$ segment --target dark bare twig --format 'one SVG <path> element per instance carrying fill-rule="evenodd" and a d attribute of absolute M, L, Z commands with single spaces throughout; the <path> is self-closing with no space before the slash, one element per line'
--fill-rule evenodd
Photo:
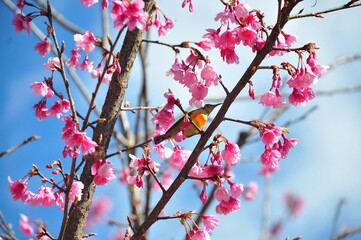
<path fill-rule="evenodd" d="M 3 230 L 5 234 L 0 234 L 0 238 L 1 237 L 5 240 L 15 240 L 17 239 L 13 230 L 11 224 L 6 223 L 5 219 L 1 211 L 0 212 L 0 229 L 2 229 Z"/>
<path fill-rule="evenodd" d="M 33 135 L 35 136 L 32 136 L 25 140 L 21 143 L 10 148 L 5 151 L 0 153 L 0 158 L 9 154 L 17 150 L 21 147 L 29 143 L 37 140 L 40 139 L 40 136 L 39 136 Z"/>
<path fill-rule="evenodd" d="M 302 14 L 292 15 L 289 18 L 289 20 L 298 19 L 298 18 L 313 17 L 323 18 L 323 16 L 321 15 L 325 14 L 338 11 L 361 6 L 361 3 L 354 3 L 357 1 L 354 1 L 350 4 L 346 4 L 336 7 L 325 10 L 320 11 L 318 12 L 314 12 Z"/>
<path fill-rule="evenodd" d="M 359 226 L 357 227 L 344 230 L 341 234 L 337 235 L 333 240 L 339 240 L 346 239 L 346 238 L 351 236 L 357 234 L 361 233 L 361 226 Z"/>
<path fill-rule="evenodd" d="M 346 202 L 347 200 L 345 198 L 341 198 L 338 203 L 335 210 L 335 214 L 332 222 L 332 226 L 330 236 L 330 240 L 334 239 L 336 235 L 338 222 L 341 212 L 342 207 Z"/>

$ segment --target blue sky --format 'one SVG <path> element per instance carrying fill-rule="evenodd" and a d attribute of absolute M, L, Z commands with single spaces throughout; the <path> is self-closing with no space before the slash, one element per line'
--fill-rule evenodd
<path fill-rule="evenodd" d="M 283 236 L 304 236 L 304 239 L 329 239 L 334 211 L 339 199 L 344 197 L 349 200 L 342 210 L 338 226 L 356 227 L 361 224 L 361 210 L 359 206 L 361 199 L 361 169 L 359 149 L 361 145 L 361 125 L 360 93 L 349 93 L 330 97 L 319 96 L 304 108 L 292 108 L 275 123 L 281 125 L 290 119 L 295 119 L 314 106 L 319 108 L 303 121 L 290 127 L 293 137 L 298 138 L 302 141 L 281 164 L 281 169 L 272 177 L 271 222 L 282 215 L 283 209 L 282 197 L 285 192 L 291 191 L 305 198 L 305 207 L 299 218 L 288 223 Z M 13 201 L 9 192 L 7 178 L 18 179 L 25 176 L 33 162 L 45 171 L 45 165 L 55 159 L 60 158 L 63 145 L 60 134 L 63 123 L 52 118 L 41 122 L 36 121 L 32 107 L 39 99 L 34 96 L 29 86 L 31 82 L 40 81 L 49 73 L 41 67 L 47 58 L 40 57 L 33 49 L 35 44 L 40 41 L 32 33 L 30 37 L 25 33 L 16 33 L 11 23 L 14 15 L 5 5 L 1 3 L 0 12 L 4 22 L 0 26 L 2 53 L 0 60 L 2 75 L 2 84 L 0 102 L 3 114 L 0 120 L 0 151 L 7 149 L 32 135 L 40 135 L 41 139 L 24 147 L 0 160 L 0 189 L 4 192 L 0 205 L 0 209 L 8 221 L 13 223 L 19 239 L 26 238 L 18 231 L 19 212 L 34 218 L 41 218 L 48 226 L 50 231 L 56 235 L 60 224 L 60 211 L 56 208 L 36 208 Z M 309 18 L 291 21 L 286 27 L 285 31 L 299 36 L 297 47 L 309 42 L 314 42 L 322 48 L 317 52 L 321 64 L 332 63 L 336 58 L 360 53 L 361 30 L 358 24 L 361 20 L 360 9 L 355 9 L 329 14 L 322 19 Z M 259 239 L 263 180 L 258 174 L 259 162 L 254 162 L 241 164 L 235 169 L 238 180 L 245 184 L 252 180 L 260 183 L 260 194 L 254 203 L 244 202 L 239 212 L 221 218 L 221 224 L 212 235 L 212 239 L 234 239 L 235 233 L 242 239 Z M 158 1 L 159 6 L 171 18 L 177 20 L 174 30 L 159 40 L 171 43 L 179 43 L 184 40 L 199 41 L 207 28 L 219 26 L 211 20 L 220 9 L 217 1 L 205 5 L 203 1 L 194 0 L 195 12 L 191 14 L 184 9 L 180 9 L 181 2 Z M 149 87 L 150 105 L 160 105 L 164 100 L 162 95 L 170 87 L 178 97 L 188 98 L 186 90 L 165 75 L 174 60 L 174 53 L 168 49 L 158 46 L 151 46 L 148 61 L 150 81 Z M 316 90 L 326 91 L 360 84 L 360 62 L 340 66 L 327 74 L 316 86 Z M 87 14 L 80 14 L 81 5 L 72 1 L 64 1 L 56 6 L 59 11 L 63 11 L 63 15 L 80 24 L 83 29 L 95 29 L 94 32 L 100 33 L 98 7 L 92 7 Z M 241 64 L 229 66 L 220 61 L 218 52 L 210 53 L 212 61 L 222 75 L 226 86 L 232 86 L 239 78 L 253 56 L 248 49 L 240 48 Z M 110 186 L 99 188 L 96 197 L 105 194 L 115 199 L 114 210 L 110 216 L 125 222 L 128 207 L 126 191 L 114 181 Z M 188 202 L 190 194 L 196 198 L 196 193 L 183 186 L 166 208 L 167 213 L 171 214 L 178 210 L 197 210 L 200 206 L 199 200 Z M 177 220 L 168 223 L 160 222 L 155 224 L 151 233 L 152 239 L 183 239 L 183 229 Z M 257 102 L 239 101 L 229 109 L 228 116 L 245 120 L 257 119 L 262 111 Z M 267 24 L 273 24 L 275 15 L 275 1 L 248 1 L 253 8 L 260 8 L 265 12 Z M 136 104 L 139 86 L 139 62 L 136 62 L 126 98 Z M 296 11 L 305 8 L 304 13 L 338 5 L 339 1 L 318 1 L 314 8 L 314 1 L 305 1 Z M 271 77 L 270 73 L 261 72 L 252 79 L 259 94 L 268 87 Z M 225 123 L 217 130 L 232 139 L 236 139 L 238 132 L 247 128 L 235 124 Z M 246 145 L 242 150 L 242 156 L 246 158 L 257 156 L 262 153 L 262 145 L 258 143 Z M 101 234 L 97 239 L 109 238 L 108 232 L 115 231 L 104 224 L 93 230 Z M 63 36 L 69 50 L 73 48 L 72 36 L 59 28 L 58 36 Z M 74 90 L 74 94 L 78 101 L 79 109 L 84 110 L 86 103 L 78 91 Z M 85 74 L 81 74 L 84 83 L 91 88 L 95 82 Z M 195 144 L 198 136 L 185 141 L 185 146 L 191 147 Z M 40 183 L 40 179 L 32 180 L 31 186 L 35 192 Z M 219 90 L 212 90 L 210 97 L 220 97 Z M 37 21 L 39 28 L 44 28 L 43 20 Z M 107 88 L 103 86 L 99 100 L 105 93 Z M 210 208 L 210 213 L 215 213 L 214 208 Z M 158 39 L 153 33 L 150 38 Z M 349 239 L 359 239 L 358 235 Z M 64 159 L 65 165 L 70 159 Z M 118 160 L 114 158 L 115 165 Z"/>

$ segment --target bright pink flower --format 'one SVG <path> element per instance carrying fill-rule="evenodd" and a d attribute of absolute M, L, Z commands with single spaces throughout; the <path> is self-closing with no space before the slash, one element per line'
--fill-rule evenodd
<path fill-rule="evenodd" d="M 312 88 L 307 88 L 300 90 L 293 88 L 293 92 L 290 94 L 288 98 L 289 102 L 295 106 L 304 106 L 304 105 L 315 97 L 314 92 Z"/>
<path fill-rule="evenodd" d="M 208 232 L 209 232 L 213 231 L 215 227 L 219 225 L 220 221 L 218 217 L 214 215 L 207 215 L 209 216 L 204 215 L 200 215 L 203 220 L 205 230 Z"/>
<path fill-rule="evenodd" d="M 36 194 L 30 199 L 30 203 L 32 206 L 36 206 L 40 204 L 41 206 L 46 207 L 50 207 L 56 204 L 56 198 L 54 193 L 50 187 L 47 187 L 41 186 Z"/>
<path fill-rule="evenodd" d="M 63 191 L 58 191 L 54 193 L 56 200 L 56 205 L 57 205 L 59 209 L 63 211 L 64 209 L 65 199 L 65 195 Z"/>
<path fill-rule="evenodd" d="M 43 56 L 47 55 L 50 52 L 51 48 L 50 42 L 49 42 L 47 38 L 46 39 L 40 42 L 35 45 L 35 50 L 38 50 L 40 55 Z"/>
<path fill-rule="evenodd" d="M 201 83 L 196 83 L 198 84 L 194 84 L 189 88 L 189 92 L 192 94 L 192 98 L 189 101 L 189 105 L 193 105 L 197 107 L 201 107 L 203 106 L 204 100 L 208 93 L 208 87 Z"/>
<path fill-rule="evenodd" d="M 61 104 L 61 108 L 62 112 L 68 112 L 70 109 L 70 102 L 68 100 L 64 99 L 62 99 Z"/>
<path fill-rule="evenodd" d="M 82 132 L 78 130 L 77 126 L 72 120 L 70 117 L 64 117 L 63 119 L 66 123 L 62 131 L 62 138 L 65 142 L 67 146 L 71 148 L 76 147 L 81 148 L 83 155 L 87 154 L 88 153 L 90 154 L 94 152 L 97 145 L 97 143 L 95 142 L 87 136 L 85 132 Z"/>
<path fill-rule="evenodd" d="M 49 116 L 53 116 L 59 119 L 62 114 L 61 107 L 61 103 L 58 101 L 57 101 L 49 108 L 48 113 L 51 115 Z"/>
<path fill-rule="evenodd" d="M 30 89 L 31 87 L 34 91 L 34 95 L 37 96 L 42 96 L 47 98 L 51 98 L 54 94 L 54 92 L 46 85 L 42 82 L 34 82 L 30 84 Z"/>
<path fill-rule="evenodd" d="M 230 181 L 227 182 L 230 184 L 231 195 L 234 197 L 240 197 L 244 190 L 244 188 L 243 184 L 238 183 L 234 183 Z"/>
<path fill-rule="evenodd" d="M 71 51 L 71 58 L 66 62 L 67 66 L 72 67 L 74 67 L 76 69 L 80 66 L 79 59 L 81 56 L 79 52 L 79 48 L 77 48 L 72 50 Z"/>
<path fill-rule="evenodd" d="M 227 189 L 224 187 L 220 187 L 218 188 L 217 188 L 214 194 L 214 198 L 215 196 L 216 200 L 221 201 L 228 201 L 230 197 L 230 194 L 229 194 Z"/>
<path fill-rule="evenodd" d="M 262 129 L 262 131 L 260 131 L 261 138 L 263 143 L 264 143 L 267 148 L 271 148 L 274 144 L 278 143 L 282 135 L 282 128 L 278 127 L 279 126 L 269 124 L 267 128 Z"/>
<path fill-rule="evenodd" d="M 153 150 L 157 152 L 160 159 L 169 158 L 170 158 L 173 153 L 173 151 L 169 148 L 164 146 L 164 144 L 160 143 L 162 144 L 158 144 L 153 147 Z"/>
<path fill-rule="evenodd" d="M 195 44 L 200 47 L 204 50 L 207 51 L 211 50 L 211 49 L 214 45 L 212 41 L 209 39 L 205 39 L 199 42 L 196 42 Z"/>
<path fill-rule="evenodd" d="M 75 201 L 80 201 L 82 197 L 82 189 L 84 188 L 84 184 L 80 181 L 76 181 L 74 180 L 72 184 L 72 186 L 70 192 L 70 196 L 69 200 L 71 204 Z"/>
<path fill-rule="evenodd" d="M 193 230 L 188 233 L 187 232 L 186 240 L 211 240 L 209 233 L 207 231 L 198 229 L 199 230 Z"/>
<path fill-rule="evenodd" d="M 75 157 L 79 156 L 80 152 L 78 148 L 75 148 L 75 149 L 67 145 L 66 145 L 63 150 L 62 154 L 65 159 L 67 155 L 68 156 L 71 158 L 77 158 Z"/>
<path fill-rule="evenodd" d="M 225 147 L 225 148 L 222 152 L 222 157 L 225 161 L 228 164 L 232 165 L 237 164 L 240 159 L 241 158 L 239 146 L 237 144 L 233 143 L 227 141 Z"/>
<path fill-rule="evenodd" d="M 111 180 L 115 179 L 115 174 L 116 170 L 115 170 L 113 165 L 110 161 L 106 159 L 107 160 L 98 160 L 92 165 L 91 170 L 93 176 L 94 174 L 94 183 L 97 185 L 104 185 L 108 184 Z"/>
<path fill-rule="evenodd" d="M 51 71 L 56 71 L 54 70 L 60 69 L 60 62 L 58 57 L 54 57 L 56 58 L 49 58 L 46 64 L 43 64 L 44 68 Z"/>
<path fill-rule="evenodd" d="M 165 16 L 164 15 L 165 21 L 165 23 L 164 24 L 160 24 L 158 28 L 158 35 L 160 36 L 164 36 L 174 27 L 174 23 L 175 21 Z"/>
<path fill-rule="evenodd" d="M 88 31 L 82 35 L 80 34 L 76 34 L 74 35 L 74 39 L 76 47 L 82 48 L 86 54 L 87 54 L 93 51 L 95 48 L 96 37 L 95 36 L 92 32 Z"/>
<path fill-rule="evenodd" d="M 81 0 L 81 2 L 84 6 L 89 7 L 99 2 L 97 1 L 99 0 Z"/>
<path fill-rule="evenodd" d="M 220 176 L 224 174 L 224 168 L 220 166 L 215 165 L 211 164 L 213 165 L 208 165 L 204 166 L 194 165 L 189 173 L 190 178 L 191 177 L 200 178 L 208 178 Z"/>
<path fill-rule="evenodd" d="M 288 84 L 290 88 L 296 88 L 296 89 L 301 91 L 308 88 L 313 84 L 316 84 L 318 81 L 318 79 L 316 75 L 307 71 L 307 69 L 300 69 L 295 75 L 291 77 L 291 79 L 287 81 L 287 85 Z"/>
<path fill-rule="evenodd" d="M 319 65 L 318 62 L 317 58 L 316 53 L 315 51 L 312 51 L 306 61 L 306 62 L 310 67 L 312 72 L 319 78 L 324 74 L 327 72 L 328 66 Z"/>
<path fill-rule="evenodd" d="M 50 114 L 47 108 L 46 107 L 46 101 L 42 100 L 40 101 L 38 102 L 40 103 L 35 104 L 33 108 L 35 109 L 35 114 L 36 118 L 40 121 L 49 117 L 50 115 Z"/>
<path fill-rule="evenodd" d="M 87 55 L 81 64 L 80 67 L 83 70 L 85 70 L 89 72 L 90 73 L 91 73 L 94 67 L 94 62 L 90 60 L 89 59 Z"/>
<path fill-rule="evenodd" d="M 218 205 L 216 207 L 216 211 L 219 215 L 220 214 L 226 215 L 231 213 L 240 209 L 240 203 L 239 199 L 236 198 L 232 196 L 230 196 L 228 200 L 224 200 L 220 201 Z"/>
<path fill-rule="evenodd" d="M 248 46 L 253 47 L 256 43 L 258 39 L 257 34 L 257 33 L 252 27 L 248 26 L 246 27 L 240 28 L 238 31 L 238 36 L 239 38 L 242 42 L 244 46 Z"/>
<path fill-rule="evenodd" d="M 248 201 L 252 201 L 256 198 L 258 191 L 258 184 L 255 182 L 249 182 L 245 189 L 244 199 Z"/>
<path fill-rule="evenodd" d="M 168 92 L 163 95 L 167 98 L 167 102 L 166 104 L 162 109 L 162 110 L 155 114 L 151 121 L 155 124 L 156 124 L 156 131 L 160 134 L 164 133 L 167 130 L 171 127 L 175 119 L 174 116 L 174 106 L 177 100 L 175 99 L 173 94 Z M 154 136 L 156 136 L 155 133 Z"/>
<path fill-rule="evenodd" d="M 239 64 L 239 58 L 235 52 L 235 49 L 233 48 L 224 48 L 220 51 L 223 61 L 224 61 L 228 64 L 232 64 L 234 63 Z"/>
<path fill-rule="evenodd" d="M 144 29 L 146 25 L 146 21 L 148 17 L 148 13 L 144 11 L 144 4 L 143 0 L 135 0 L 132 2 L 128 1 L 130 0 L 126 0 L 124 1 L 113 1 L 114 6 L 111 12 L 111 17 L 116 20 L 114 20 L 114 26 L 116 29 L 120 29 L 127 25 L 130 31 L 134 30 L 136 28 L 140 29 Z"/>
<path fill-rule="evenodd" d="M 217 14 L 214 19 L 216 21 L 220 21 L 221 25 L 226 26 L 230 24 L 231 23 L 235 22 L 234 13 L 229 7 L 226 7 L 225 9 L 218 13 Z"/>
<path fill-rule="evenodd" d="M 284 199 L 286 206 L 288 212 L 291 217 L 297 217 L 300 213 L 302 209 L 304 204 L 304 200 L 300 197 L 294 194 L 290 193 L 286 193 L 284 197 Z"/>
<path fill-rule="evenodd" d="M 23 14 L 19 13 L 17 14 L 16 14 L 12 22 L 12 23 L 15 27 L 16 32 L 21 32 L 22 30 L 26 30 L 30 36 L 30 27 L 29 23 L 31 22 L 33 18 L 30 16 L 24 16 Z"/>
<path fill-rule="evenodd" d="M 297 36 L 295 36 L 290 34 L 286 34 L 286 33 L 282 31 L 281 33 L 285 40 L 285 42 L 288 48 L 289 47 L 290 47 L 297 42 Z"/>
<path fill-rule="evenodd" d="M 261 95 L 260 100 L 260 104 L 267 107 L 278 108 L 283 107 L 286 103 L 286 102 L 281 95 L 274 93 L 276 92 L 271 91 L 267 91 L 267 92 Z"/>
<path fill-rule="evenodd" d="M 30 236 L 34 234 L 34 224 L 31 223 L 29 217 L 23 214 L 20 214 L 20 219 L 19 223 L 21 232 L 23 232 L 25 235 Z"/>
<path fill-rule="evenodd" d="M 166 190 L 170 187 L 174 180 L 172 177 L 172 176 L 171 172 L 165 172 L 160 179 L 160 182 L 165 190 Z M 153 187 L 156 191 L 161 192 L 162 192 L 162 190 L 157 182 L 154 181 L 153 183 Z"/>
<path fill-rule="evenodd" d="M 30 195 L 30 191 L 27 188 L 27 181 L 24 181 L 18 180 L 14 182 L 11 179 L 9 175 L 8 179 L 10 187 L 10 191 L 14 200 L 18 200 L 21 199 L 25 204 L 28 200 Z"/>
<path fill-rule="evenodd" d="M 171 156 L 170 156 L 168 160 L 170 165 L 177 168 L 179 170 L 181 170 L 187 161 L 191 153 L 192 152 L 186 149 L 182 149 L 180 146 L 176 145 L 173 150 L 173 152 Z"/>
<path fill-rule="evenodd" d="M 236 17 L 241 20 L 247 18 L 252 10 L 252 9 L 249 5 L 244 3 L 238 2 L 238 3 L 234 10 L 235 17 Z"/>
<path fill-rule="evenodd" d="M 214 86 L 218 85 L 218 75 L 215 70 L 213 66 L 209 64 L 205 65 L 201 72 L 201 78 L 205 80 L 205 83 L 207 87 L 214 85 Z"/>
<path fill-rule="evenodd" d="M 278 150 L 266 148 L 266 149 L 263 154 L 262 154 L 260 158 L 261 158 L 261 163 L 265 165 L 271 166 L 272 168 L 277 169 L 279 165 L 279 161 L 281 157 L 281 153 Z"/>
<path fill-rule="evenodd" d="M 89 215 L 86 221 L 86 228 L 88 229 L 104 221 L 108 215 L 111 211 L 113 206 L 111 199 L 105 196 L 102 196 L 102 197 L 95 199 L 90 208 L 90 210 Z"/>
<path fill-rule="evenodd" d="M 279 150 L 281 154 L 281 158 L 286 158 L 290 150 L 297 144 L 298 144 L 299 140 L 297 139 L 290 139 L 286 137 L 283 134 L 283 140 L 284 138 L 283 144 L 279 149 Z"/>
<path fill-rule="evenodd" d="M 183 0 L 182 7 L 183 9 L 188 3 L 189 5 L 189 12 L 193 12 L 194 10 L 194 8 L 192 0 Z"/>

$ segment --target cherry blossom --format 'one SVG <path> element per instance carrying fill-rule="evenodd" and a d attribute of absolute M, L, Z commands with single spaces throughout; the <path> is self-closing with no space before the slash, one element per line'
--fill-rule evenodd
<path fill-rule="evenodd" d="M 51 46 L 49 41 L 46 37 L 46 39 L 36 44 L 34 48 L 36 49 L 34 50 L 38 50 L 40 55 L 43 56 L 47 55 L 50 51 L 51 50 Z"/>
<path fill-rule="evenodd" d="M 94 183 L 97 185 L 104 185 L 108 184 L 111 180 L 115 179 L 115 169 L 112 163 L 108 160 L 100 160 L 102 159 L 98 160 L 92 165 L 91 170 L 92 175 L 94 175 Z"/>
<path fill-rule="evenodd" d="M 30 27 L 29 23 L 31 22 L 33 18 L 30 16 L 24 16 L 23 14 L 19 13 L 17 14 L 16 14 L 12 22 L 12 23 L 15 27 L 16 32 L 21 32 L 23 30 L 27 31 L 30 36 Z"/>
<path fill-rule="evenodd" d="M 96 37 L 95 36 L 92 32 L 88 31 L 86 31 L 83 35 L 81 34 L 76 34 L 74 35 L 74 39 L 76 47 L 81 48 L 83 49 L 86 54 L 87 54 L 93 51 L 95 48 Z"/>
<path fill-rule="evenodd" d="M 34 91 L 34 95 L 37 96 L 42 96 L 48 98 L 49 98 L 53 97 L 54 93 L 49 87 L 42 82 L 34 82 L 30 84 L 30 89 L 31 87 Z"/>
<path fill-rule="evenodd" d="M 20 219 L 19 224 L 21 232 L 23 232 L 25 235 L 30 236 L 34 234 L 34 225 L 31 221 L 29 217 L 23 214 L 20 214 Z"/>
<path fill-rule="evenodd" d="M 13 182 L 9 175 L 8 179 L 10 187 L 10 191 L 14 200 L 21 200 L 25 203 L 28 202 L 31 193 L 28 189 L 27 186 L 28 182 L 26 181 L 16 180 L 18 181 Z"/>
<path fill-rule="evenodd" d="M 111 16 L 114 20 L 114 26 L 116 29 L 120 29 L 127 25 L 130 31 L 134 30 L 136 28 L 140 29 L 144 29 L 146 25 L 146 21 L 148 17 L 148 13 L 144 11 L 144 4 L 143 0 L 135 0 L 132 2 L 128 0 L 123 0 L 125 1 L 113 1 L 113 8 L 111 12 Z"/>

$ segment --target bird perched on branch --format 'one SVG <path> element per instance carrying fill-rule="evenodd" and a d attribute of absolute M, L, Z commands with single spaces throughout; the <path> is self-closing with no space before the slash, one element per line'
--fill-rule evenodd
<path fill-rule="evenodd" d="M 175 123 L 163 134 L 155 137 L 154 140 L 154 144 L 158 144 L 167 139 L 172 138 L 176 136 L 178 132 L 183 131 L 184 131 L 185 136 L 188 138 L 195 135 L 200 133 L 203 129 L 207 121 L 209 114 L 213 111 L 215 107 L 219 106 L 222 103 L 217 103 L 219 104 L 207 104 L 203 107 L 198 109 L 196 109 L 190 112 Z M 189 122 L 189 127 L 185 127 L 184 129 L 181 129 L 181 126 L 187 121 L 187 117 Z"/>

